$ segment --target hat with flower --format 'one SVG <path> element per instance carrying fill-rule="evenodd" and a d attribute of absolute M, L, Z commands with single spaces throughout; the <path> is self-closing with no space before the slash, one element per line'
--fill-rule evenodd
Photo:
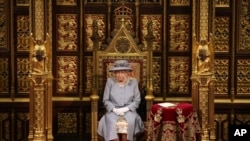
<path fill-rule="evenodd" d="M 133 70 L 127 60 L 117 60 L 113 63 L 113 67 L 110 69 L 109 70 L 110 72 L 123 70 L 132 71 Z"/>

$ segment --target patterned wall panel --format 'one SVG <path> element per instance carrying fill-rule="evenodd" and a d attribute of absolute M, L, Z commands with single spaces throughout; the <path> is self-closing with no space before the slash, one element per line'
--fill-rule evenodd
<path fill-rule="evenodd" d="M 17 141 L 21 141 L 26 140 L 26 139 L 28 135 L 28 126 L 29 128 L 28 123 L 30 118 L 28 113 L 16 113 L 16 128 L 15 128 L 17 135 L 16 133 L 15 140 Z"/>
<path fill-rule="evenodd" d="M 216 79 L 215 84 L 215 94 L 221 94 L 228 95 L 229 93 L 229 84 L 228 86 L 229 82 L 228 83 L 229 79 L 229 60 L 227 59 L 216 59 L 214 60 L 215 76 Z"/>
<path fill-rule="evenodd" d="M 248 113 L 236 113 L 235 116 L 235 124 L 237 125 L 242 124 L 246 124 L 250 125 L 250 114 Z"/>
<path fill-rule="evenodd" d="M 71 107 L 69 110 L 71 111 L 67 111 L 59 112 L 56 114 L 56 120 L 54 123 L 55 125 L 53 129 L 54 133 L 55 140 L 57 140 L 62 141 L 60 140 L 67 141 L 90 141 L 91 139 L 91 113 L 88 112 L 90 111 L 84 111 L 87 109 L 84 109 L 80 108 L 83 110 L 77 109 L 75 109 Z M 77 112 L 80 111 L 82 112 Z"/>
<path fill-rule="evenodd" d="M 249 47 L 250 41 L 250 26 L 249 19 L 250 13 L 249 9 L 250 1 L 248 0 L 241 0 L 241 6 L 239 12 L 240 12 L 239 14 L 239 18 L 238 23 L 239 21 L 239 42 L 238 51 L 243 53 L 250 52 L 250 45 Z"/>
<path fill-rule="evenodd" d="M 9 62 L 8 58 L 0 58 L 0 95 L 4 94 L 8 94 L 9 90 Z"/>
<path fill-rule="evenodd" d="M 154 57 L 153 60 L 153 92 L 155 96 L 161 96 L 162 92 L 161 94 L 161 87 L 162 77 L 161 79 L 162 70 L 161 65 L 162 67 L 161 57 Z"/>
<path fill-rule="evenodd" d="M 57 59 L 57 72 L 56 76 L 57 82 L 56 80 L 57 86 L 57 88 L 56 89 L 58 93 L 73 93 L 77 92 L 78 88 L 78 60 L 76 56 L 59 56 L 55 59 Z"/>
<path fill-rule="evenodd" d="M 85 126 L 84 124 L 85 130 L 85 134 L 91 134 L 91 124 L 92 126 L 91 121 L 91 113 L 85 113 Z"/>
<path fill-rule="evenodd" d="M 153 34 L 155 38 L 153 41 L 153 51 L 161 51 L 162 47 L 162 16 L 160 15 L 141 15 L 141 27 L 142 43 L 143 43 L 146 50 L 147 46 L 147 45 L 145 37 L 146 37 L 148 33 L 148 29 L 146 28 L 148 28 L 147 23 L 148 25 L 149 21 L 152 21 L 153 25 L 152 26 Z"/>
<path fill-rule="evenodd" d="M 7 43 L 7 38 L 8 28 L 7 13 L 7 8 L 6 3 L 7 5 L 7 0 L 2 0 L 0 3 L 0 49 L 4 48 L 2 49 L 4 49 L 8 48 Z"/>
<path fill-rule="evenodd" d="M 30 35 L 29 24 L 30 23 L 29 20 L 29 16 L 23 16 L 19 15 L 21 16 L 17 16 L 16 21 L 16 26 L 17 24 L 16 30 L 17 28 L 16 32 L 17 36 L 17 46 L 16 44 L 17 51 L 29 51 L 29 39 Z"/>
<path fill-rule="evenodd" d="M 228 54 L 229 50 L 229 43 L 230 31 L 229 27 L 230 21 L 230 17 L 226 16 L 222 16 L 220 17 L 216 17 L 215 20 L 215 29 L 214 34 L 215 32 L 214 38 L 215 42 L 215 46 L 214 48 L 215 52 L 227 52 Z"/>
<path fill-rule="evenodd" d="M 189 35 L 191 34 L 190 31 L 190 21 L 191 23 L 190 15 L 175 15 L 171 14 L 173 15 L 169 15 L 168 20 L 169 18 L 169 51 L 174 52 L 185 52 L 190 50 L 189 46 L 190 42 Z"/>
<path fill-rule="evenodd" d="M 236 78 L 237 82 L 237 93 L 238 95 L 247 94 L 249 95 L 250 89 L 250 66 L 249 68 L 250 64 L 250 59 L 238 59 L 237 62 L 237 77 L 236 75 L 237 79 Z"/>
<path fill-rule="evenodd" d="M 172 93 L 180 93 L 187 94 L 189 91 L 189 76 L 190 78 L 189 73 L 189 57 L 169 57 L 168 60 L 168 65 L 169 63 L 168 70 L 168 75 L 169 79 L 168 81 L 169 87 L 168 85 L 169 90 L 168 91 Z"/>
<path fill-rule="evenodd" d="M 29 70 L 30 68 L 29 63 L 29 59 L 27 58 L 17 58 L 17 88 L 18 94 L 24 94 L 28 95 L 29 91 Z"/>
<path fill-rule="evenodd" d="M 228 114 L 222 114 L 224 113 L 218 114 L 220 113 L 216 114 L 215 115 L 215 124 L 216 138 L 217 141 L 227 141 L 228 139 L 228 132 L 229 118 Z"/>
<path fill-rule="evenodd" d="M 64 113 L 63 114 L 62 112 L 57 114 L 57 131 L 55 131 L 59 134 L 67 134 L 78 133 L 77 127 L 78 123 L 78 120 L 77 113 L 70 112 Z"/>
<path fill-rule="evenodd" d="M 78 49 L 78 22 L 77 18 L 78 18 L 76 14 L 58 14 L 57 17 L 57 50 L 60 51 L 77 51 Z"/>
<path fill-rule="evenodd" d="M 0 140 L 9 141 L 11 141 L 11 121 L 10 114 L 5 112 L 0 112 L 0 128 L 1 126 Z"/>
<path fill-rule="evenodd" d="M 93 21 L 97 21 L 98 31 L 99 37 L 101 37 L 100 39 L 100 43 L 106 39 L 105 34 L 106 29 L 105 22 L 105 17 L 106 19 L 105 15 L 101 14 L 86 14 L 84 17 L 84 25 L 85 38 L 84 42 L 86 46 L 85 49 L 87 51 L 92 51 L 93 49 L 93 41 L 91 40 L 93 29 Z"/>

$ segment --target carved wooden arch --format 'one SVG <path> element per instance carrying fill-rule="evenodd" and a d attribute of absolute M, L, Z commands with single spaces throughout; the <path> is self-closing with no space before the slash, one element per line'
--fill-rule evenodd
<path fill-rule="evenodd" d="M 137 76 L 135 75 L 139 83 L 139 87 L 145 87 L 147 93 L 145 97 L 146 103 L 146 117 L 149 117 L 150 109 L 153 103 L 152 84 L 152 54 L 151 50 L 143 51 L 140 50 L 139 45 L 135 41 L 131 34 L 127 29 L 123 22 L 118 30 L 117 30 L 115 35 L 105 50 L 101 50 L 95 49 L 93 56 L 93 66 L 94 70 L 93 83 L 94 81 L 93 88 L 93 92 L 91 97 L 92 107 L 91 111 L 92 117 L 92 139 L 97 141 L 97 135 L 96 130 L 97 132 L 98 118 L 98 101 L 102 99 L 98 96 L 99 90 L 103 89 L 107 78 L 109 74 L 107 70 L 111 63 L 112 63 L 116 60 L 122 59 L 126 59 L 132 66 L 135 65 L 136 71 Z"/>

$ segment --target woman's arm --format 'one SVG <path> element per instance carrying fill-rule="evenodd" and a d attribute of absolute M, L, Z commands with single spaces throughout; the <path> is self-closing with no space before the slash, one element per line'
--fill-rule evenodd
<path fill-rule="evenodd" d="M 108 112 L 111 112 L 113 108 L 115 108 L 114 104 L 110 101 L 110 92 L 112 85 L 113 81 L 112 83 L 113 80 L 110 78 L 108 78 L 106 84 L 104 91 L 103 98 L 103 100 L 104 106 Z"/>
<path fill-rule="evenodd" d="M 138 108 L 141 101 L 140 91 L 139 90 L 138 83 L 136 79 L 134 79 L 132 85 L 134 86 L 131 88 L 135 89 L 133 91 L 134 93 L 133 102 L 131 103 L 127 106 L 129 109 L 129 110 L 134 111 L 136 111 L 137 107 Z"/>

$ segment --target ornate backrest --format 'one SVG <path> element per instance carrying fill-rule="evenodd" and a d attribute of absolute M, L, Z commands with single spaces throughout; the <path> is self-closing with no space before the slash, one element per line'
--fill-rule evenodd
<path fill-rule="evenodd" d="M 98 84 L 99 89 L 100 87 L 101 89 L 106 81 L 106 78 L 110 76 L 111 75 L 113 75 L 107 71 L 114 61 L 120 59 L 124 59 L 128 60 L 133 70 L 130 75 L 138 80 L 140 88 L 141 87 L 145 87 L 147 84 L 148 70 L 150 64 L 149 59 L 150 55 L 148 51 L 143 51 L 139 50 L 138 45 L 137 45 L 132 37 L 126 29 L 124 25 L 122 25 L 120 29 L 118 31 L 116 35 L 112 40 L 106 50 L 101 51 L 97 51 L 96 56 L 96 73 L 99 77 L 100 82 L 102 82 Z"/>

